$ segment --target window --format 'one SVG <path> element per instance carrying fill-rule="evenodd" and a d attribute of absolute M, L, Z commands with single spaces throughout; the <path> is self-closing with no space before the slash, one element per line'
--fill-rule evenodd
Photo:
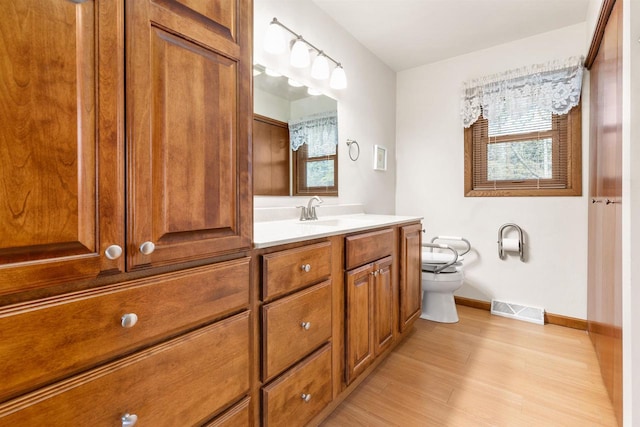
<path fill-rule="evenodd" d="M 305 117 L 293 122 L 289 123 L 291 147 L 294 152 L 293 157 L 293 174 L 294 180 L 293 195 L 317 195 L 334 196 L 338 195 L 337 116 L 334 111 Z"/>
<path fill-rule="evenodd" d="M 465 196 L 568 196 L 581 195 L 581 111 L 579 105 L 572 108 L 568 114 L 562 115 L 533 111 L 526 115 L 495 120 L 490 123 L 487 119 L 481 118 L 465 130 Z"/>
<path fill-rule="evenodd" d="M 337 195 L 338 191 L 337 173 L 338 169 L 337 162 L 337 147 L 335 144 L 316 147 L 305 144 L 295 152 L 294 159 L 294 195 L 305 195 L 309 194 L 330 196 Z"/>
<path fill-rule="evenodd" d="M 582 194 L 581 151 L 582 142 L 580 97 L 583 71 L 583 57 L 573 57 L 563 61 L 553 61 L 483 77 L 466 82 L 463 93 L 461 111 L 464 126 L 465 162 L 464 196 L 578 196 Z"/>

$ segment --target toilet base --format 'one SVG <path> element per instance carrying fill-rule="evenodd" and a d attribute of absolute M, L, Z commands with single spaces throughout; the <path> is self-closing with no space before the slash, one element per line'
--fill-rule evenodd
<path fill-rule="evenodd" d="M 459 321 L 454 297 L 452 292 L 448 292 L 444 293 L 440 292 L 423 292 L 422 305 L 422 311 L 420 318 L 432 321 L 444 323 L 455 323 Z"/>

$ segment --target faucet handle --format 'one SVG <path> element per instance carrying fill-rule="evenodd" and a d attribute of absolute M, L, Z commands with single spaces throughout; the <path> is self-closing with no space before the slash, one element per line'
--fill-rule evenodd
<path fill-rule="evenodd" d="M 296 206 L 296 208 L 300 208 L 301 209 L 299 221 L 305 221 L 310 218 L 308 218 L 307 208 L 304 206 Z"/>

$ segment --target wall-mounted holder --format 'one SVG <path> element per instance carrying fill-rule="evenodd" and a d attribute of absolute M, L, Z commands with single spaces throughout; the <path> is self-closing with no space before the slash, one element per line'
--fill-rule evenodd
<path fill-rule="evenodd" d="M 346 143 L 349 148 L 349 156 L 352 161 L 354 161 L 358 160 L 360 154 L 360 150 L 358 142 L 355 140 L 347 139 Z M 355 147 L 355 150 L 352 149 Z"/>
<path fill-rule="evenodd" d="M 505 259 L 506 257 L 505 251 L 511 250 L 518 251 L 521 261 L 524 262 L 524 238 L 522 229 L 517 225 L 513 223 L 508 223 L 503 225 L 499 228 L 498 235 L 498 253 L 500 259 Z M 516 242 L 512 242 L 512 239 L 508 239 L 510 244 L 505 244 L 507 239 L 504 238 L 504 231 L 510 228 L 515 228 L 518 233 L 518 239 Z M 513 243 L 517 243 L 517 247 Z"/>

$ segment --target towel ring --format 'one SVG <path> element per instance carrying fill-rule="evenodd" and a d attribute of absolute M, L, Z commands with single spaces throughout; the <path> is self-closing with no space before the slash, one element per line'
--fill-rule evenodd
<path fill-rule="evenodd" d="M 360 150 L 358 142 L 355 140 L 347 139 L 346 144 L 348 145 L 349 149 L 349 156 L 352 161 L 354 161 L 358 160 L 360 154 Z M 353 154 L 352 149 L 353 145 L 354 146 L 356 147 L 356 151 L 355 155 Z"/>

